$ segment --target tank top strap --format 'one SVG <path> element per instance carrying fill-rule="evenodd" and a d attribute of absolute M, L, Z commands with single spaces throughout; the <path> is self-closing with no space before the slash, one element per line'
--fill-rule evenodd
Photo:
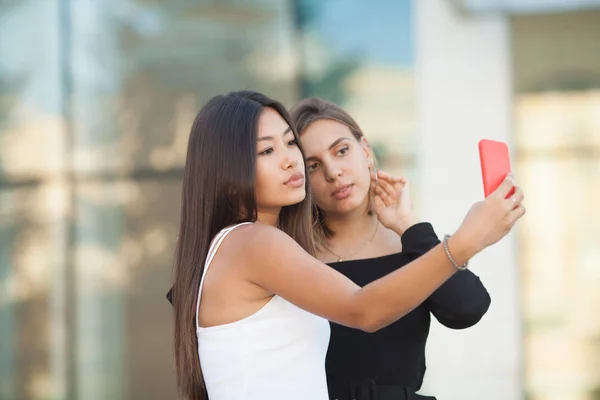
<path fill-rule="evenodd" d="M 200 301 L 201 297 L 204 280 L 208 269 L 220 246 L 227 235 L 236 228 L 240 226 L 253 223 L 251 222 L 244 222 L 223 229 L 217 234 L 210 245 L 206 260 L 204 266 L 203 272 L 200 284 L 198 290 L 195 318 L 196 328 L 199 329 L 198 317 Z"/>

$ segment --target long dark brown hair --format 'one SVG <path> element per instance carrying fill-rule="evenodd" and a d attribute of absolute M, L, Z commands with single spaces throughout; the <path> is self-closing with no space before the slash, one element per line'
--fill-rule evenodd
<path fill-rule="evenodd" d="M 240 91 L 214 97 L 200 110 L 193 123 L 190 134 L 183 178 L 180 224 L 174 260 L 172 298 L 174 309 L 174 347 L 177 381 L 180 397 L 186 400 L 207 400 L 208 396 L 204 382 L 198 353 L 195 316 L 198 291 L 210 243 L 216 234 L 225 227 L 242 222 L 257 220 L 257 207 L 255 195 L 256 153 L 257 128 L 260 115 L 266 107 L 274 109 L 288 124 L 299 143 L 299 136 L 284 106 L 262 94 L 251 91 Z M 314 256 L 315 250 L 311 227 L 311 202 L 307 171 L 305 165 L 306 187 L 306 197 L 302 202 L 282 208 L 277 226 L 289 235 L 307 251 Z"/>
<path fill-rule="evenodd" d="M 339 105 L 318 97 L 310 97 L 299 102 L 290 112 L 291 117 L 300 135 L 313 123 L 320 120 L 332 120 L 340 123 L 348 127 L 355 139 L 360 143 L 365 134 L 356 121 L 342 108 Z M 313 225 L 315 240 L 320 247 L 324 246 L 326 240 L 334 235 L 333 231 L 327 227 L 324 214 L 316 205 L 312 205 L 313 219 Z M 369 145 L 372 155 L 373 161 L 376 167 L 376 159 Z M 370 204 L 368 208 L 370 211 Z"/>

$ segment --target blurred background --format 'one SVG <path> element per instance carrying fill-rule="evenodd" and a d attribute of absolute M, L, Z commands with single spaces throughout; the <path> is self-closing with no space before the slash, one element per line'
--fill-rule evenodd
<path fill-rule="evenodd" d="M 526 194 L 528 213 L 511 236 L 476 257 L 471 264 L 492 295 L 492 308 L 478 325 L 466 331 L 451 331 L 434 322 L 428 347 L 428 371 L 423 391 L 445 400 L 600 400 L 600 1 L 545 0 L 0 0 L 0 399 L 176 399 L 171 346 L 172 314 L 164 295 L 170 286 L 172 255 L 178 225 L 180 184 L 190 124 L 200 107 L 214 94 L 245 88 L 260 90 L 290 107 L 303 97 L 318 95 L 342 105 L 356 118 L 374 147 L 383 168 L 414 180 L 414 201 L 423 220 L 431 221 L 440 235 L 455 230 L 470 205 L 483 197 L 476 142 L 483 137 L 509 142 L 516 177 Z"/>

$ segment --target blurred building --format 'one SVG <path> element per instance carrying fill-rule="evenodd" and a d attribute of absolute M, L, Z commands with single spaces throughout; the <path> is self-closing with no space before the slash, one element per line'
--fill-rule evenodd
<path fill-rule="evenodd" d="M 414 179 L 418 212 L 435 225 L 439 235 L 455 230 L 470 205 L 483 197 L 476 144 L 483 137 L 509 141 L 518 180 L 526 192 L 528 211 L 517 232 L 470 262 L 492 294 L 492 307 L 479 325 L 467 331 L 452 331 L 433 324 L 428 354 L 428 373 L 423 391 L 444 399 L 539 400 L 592 400 L 600 398 L 600 189 L 600 1 L 370 0 L 0 0 L 0 399 L 176 399 L 171 346 L 171 308 L 164 296 L 170 284 L 172 253 L 178 225 L 180 184 L 189 128 L 198 109 L 214 94 L 245 88 L 258 89 L 290 106 L 303 97 L 319 95 L 345 106 L 364 129 L 385 169 Z"/>

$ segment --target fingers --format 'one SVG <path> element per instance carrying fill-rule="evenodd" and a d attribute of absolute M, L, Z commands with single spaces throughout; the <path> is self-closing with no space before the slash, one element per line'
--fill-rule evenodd
<path fill-rule="evenodd" d="M 513 174 L 508 174 L 502 182 L 495 191 L 490 194 L 490 197 L 498 198 L 499 199 L 505 199 L 508 194 L 515 185 L 514 179 L 512 175 Z"/>
<path fill-rule="evenodd" d="M 407 179 L 403 177 L 397 177 L 383 171 L 378 171 L 377 176 L 378 179 L 377 186 L 374 190 L 374 194 L 380 197 L 385 207 L 388 207 L 396 203 L 403 191 L 409 189 L 409 183 Z"/>
<path fill-rule="evenodd" d="M 371 195 L 375 195 L 377 187 L 378 187 L 379 183 L 378 179 L 377 179 L 376 175 L 372 174 L 369 188 L 369 191 Z"/>
<path fill-rule="evenodd" d="M 524 198 L 524 194 L 521 188 L 515 185 L 514 187 L 515 189 L 514 193 L 509 197 L 503 201 L 507 211 L 507 215 L 505 220 L 508 226 L 508 229 L 511 229 L 518 220 L 525 215 L 526 209 L 523 203 Z"/>
<path fill-rule="evenodd" d="M 373 198 L 373 202 L 375 207 L 375 211 L 378 216 L 385 207 L 384 203 L 380 195 L 376 194 Z"/>
<path fill-rule="evenodd" d="M 407 183 L 407 182 L 406 178 L 402 177 L 396 177 L 390 174 L 380 170 L 377 175 L 378 175 L 379 179 L 385 180 L 393 184 L 396 183 L 401 183 L 403 184 Z"/>
<path fill-rule="evenodd" d="M 394 185 L 387 180 L 385 179 L 381 179 L 378 185 L 381 190 L 382 188 L 383 194 L 382 198 L 385 196 L 395 196 L 396 192 Z"/>
<path fill-rule="evenodd" d="M 389 181 L 392 177 L 392 175 L 381 170 L 378 170 L 377 174 L 380 179 L 384 179 Z"/>
<path fill-rule="evenodd" d="M 378 175 L 379 181 L 383 182 L 387 182 L 392 185 L 397 193 L 401 191 L 403 187 L 407 185 L 408 183 L 407 179 L 403 177 L 396 177 L 392 175 L 382 171 L 378 171 Z"/>
<path fill-rule="evenodd" d="M 396 192 L 395 188 L 391 184 L 384 180 L 380 180 L 378 185 L 375 189 L 375 195 L 381 199 L 385 207 L 391 206 L 396 200 Z"/>
<path fill-rule="evenodd" d="M 509 198 L 504 201 L 508 203 L 507 208 L 512 210 L 520 206 L 522 203 L 524 199 L 524 194 L 521 188 L 517 186 L 515 186 L 515 192 Z"/>
<path fill-rule="evenodd" d="M 511 211 L 508 216 L 509 224 L 510 222 L 511 226 L 515 224 L 517 220 L 518 220 L 525 215 L 526 211 L 525 205 L 521 204 L 520 204 Z"/>
<path fill-rule="evenodd" d="M 386 206 L 390 206 L 398 199 L 399 199 L 404 190 L 409 190 L 409 183 L 407 179 L 403 177 L 396 177 L 383 171 L 378 171 L 378 185 L 380 190 L 375 189 L 375 194 L 378 194 L 382 199 L 385 205 Z"/>
<path fill-rule="evenodd" d="M 397 185 L 397 191 L 399 194 L 405 192 L 410 194 L 410 188 L 411 190 L 410 182 L 408 182 L 405 178 L 401 178 L 402 180 L 402 182 L 401 183 Z"/>

